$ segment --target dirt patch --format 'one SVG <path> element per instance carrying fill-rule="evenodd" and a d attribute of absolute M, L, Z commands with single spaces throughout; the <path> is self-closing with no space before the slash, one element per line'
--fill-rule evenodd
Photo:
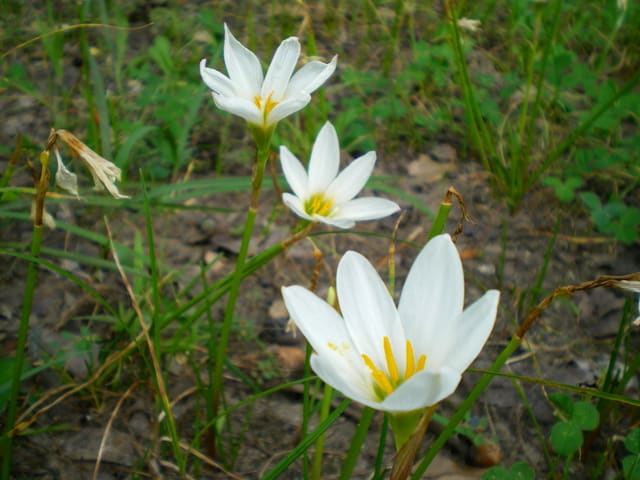
<path fill-rule="evenodd" d="M 474 222 L 466 224 L 457 244 L 463 257 L 467 283 L 467 303 L 480 296 L 485 289 L 496 287 L 502 277 L 501 312 L 490 342 L 473 367 L 486 368 L 505 345 L 525 310 L 520 304 L 529 300 L 526 290 L 535 284 L 558 218 L 562 218 L 539 296 L 558 286 L 596 278 L 599 274 L 628 273 L 639 263 L 638 251 L 587 235 L 588 222 L 558 208 L 549 191 L 534 191 L 523 208 L 512 217 L 492 199 L 485 176 L 475 164 L 457 163 L 430 183 L 410 174 L 394 183 L 435 211 L 449 184 L 461 191 Z M 160 471 L 167 479 L 175 476 L 167 442 L 160 436 L 150 383 L 137 355 L 122 362 L 117 380 L 112 376 L 104 386 L 89 386 L 40 416 L 32 428 L 62 427 L 62 431 L 17 438 L 14 468 L 15 478 L 89 478 L 101 453 L 100 478 L 128 478 Z M 506 372 L 576 385 L 591 385 L 603 378 L 625 297 L 622 292 L 598 290 L 574 297 L 573 304 L 559 303 L 546 311 L 524 345 L 507 365 Z M 66 354 L 69 359 L 25 382 L 27 405 L 56 388 L 82 381 L 104 361 L 105 354 L 124 345 L 127 337 L 113 333 L 112 326 L 99 321 L 101 312 L 80 288 L 46 270 L 41 270 L 30 335 L 29 356 L 34 366 Z M 308 284 L 316 262 L 311 244 L 304 240 L 249 278 L 243 287 L 229 360 L 262 389 L 300 376 L 299 362 L 284 366 L 279 348 L 293 348 L 303 352 L 302 339 L 285 332 L 286 314 L 278 304 L 280 285 Z M 199 199 L 198 204 L 238 206 L 238 214 L 192 212 L 154 213 L 157 256 L 176 282 L 176 291 L 201 274 L 200 263 L 215 258 L 217 263 L 206 274 L 210 282 L 232 269 L 239 238 L 233 227 L 241 224 L 243 195 L 235 197 Z M 232 427 L 231 446 L 219 461 L 241 478 L 258 478 L 296 445 L 299 439 L 301 391 L 289 388 L 236 410 L 228 419 Z M 545 465 L 530 411 L 544 431 L 555 421 L 543 387 L 523 381 L 520 385 L 529 403 L 527 408 L 513 381 L 496 377 L 468 420 L 501 447 L 505 464 L 524 459 L 543 472 Z M 203 349 L 166 356 L 164 363 L 170 395 L 181 438 L 187 441 L 195 434 L 193 428 L 204 415 L 203 404 L 194 391 L 202 383 L 207 360 Z M 362 226 L 362 230 L 382 235 L 315 235 L 314 242 L 324 253 L 318 285 L 321 291 L 331 284 L 339 256 L 347 249 L 359 250 L 375 264 L 384 258 L 394 226 L 394 218 Z M 5 352 L 12 349 L 23 286 L 24 263 L 13 261 L 3 275 L 3 314 L 7 319 L 2 342 Z M 256 251 L 284 239 L 295 219 L 278 206 L 281 216 L 269 222 L 268 210 L 277 203 L 275 191 L 264 192 L 260 221 L 253 244 Z M 357 406 L 356 411 L 342 419 L 329 430 L 324 471 L 328 479 L 338 472 L 357 420 Z M 100 289 L 113 305 L 128 301 L 118 275 L 77 263 L 64 266 Z M 403 204 L 405 214 L 396 237 L 423 241 L 431 221 L 411 207 Z M 46 233 L 46 246 L 99 256 L 101 249 L 79 238 L 54 231 Z M 444 450 L 445 476 L 429 472 L 429 478 L 476 478 L 480 471 L 463 474 L 466 452 Z M 144 236 L 140 216 L 119 214 L 110 221 L 117 240 L 126 242 L 136 232 Z M 226 405 L 232 405 L 253 393 L 233 369 L 226 374 Z M 374 425 L 353 478 L 367 478 L 376 447 L 378 423 Z M 398 290 L 418 250 L 400 243 L 397 250 Z M 458 392 L 443 404 L 442 413 L 452 412 L 479 376 L 468 372 Z M 26 241 L 29 236 L 25 224 L 16 224 L 15 229 L 2 231 L 5 238 Z M 231 475 L 204 464 L 198 478 L 226 478 Z M 300 478 L 299 461 L 282 478 Z M 83 338 L 90 336 L 97 341 L 86 350 L 80 350 Z M 209 315 L 221 319 L 221 304 L 214 304 Z M 453 229 L 460 211 L 453 209 L 449 229 Z M 92 215 L 81 211 L 76 220 L 82 223 Z M 190 329 L 205 331 L 205 318 Z M 176 324 L 166 329 L 168 337 L 180 326 Z M 97 231 L 105 231 L 100 222 L 90 224 Z M 628 395 L 633 395 L 638 384 L 632 381 Z M 383 174 L 385 162 L 381 161 L 378 168 Z"/>

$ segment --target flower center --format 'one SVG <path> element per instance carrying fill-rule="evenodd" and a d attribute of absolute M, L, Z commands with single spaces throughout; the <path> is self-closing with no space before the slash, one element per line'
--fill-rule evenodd
<path fill-rule="evenodd" d="M 329 216 L 333 209 L 334 205 L 332 199 L 328 198 L 322 193 L 317 193 L 312 195 L 309 199 L 307 199 L 304 205 L 305 212 L 309 215 Z"/>
<path fill-rule="evenodd" d="M 258 95 L 254 96 L 254 103 L 263 113 L 265 121 L 270 112 L 279 102 L 272 100 L 273 92 L 271 92 L 266 99 Z"/>
<path fill-rule="evenodd" d="M 375 381 L 374 388 L 376 395 L 382 400 L 400 386 L 403 382 L 424 369 L 426 364 L 426 355 L 423 354 L 416 360 L 411 342 L 407 339 L 406 344 L 406 365 L 404 373 L 400 374 L 390 342 L 389 337 L 383 336 L 383 345 L 386 362 L 386 371 L 377 367 L 368 355 L 364 354 L 361 355 L 366 365 L 371 370 L 374 381 Z"/>

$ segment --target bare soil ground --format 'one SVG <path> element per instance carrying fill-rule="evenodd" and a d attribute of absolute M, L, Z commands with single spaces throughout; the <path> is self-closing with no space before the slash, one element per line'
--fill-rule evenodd
<path fill-rule="evenodd" d="M 474 160 L 461 159 L 462 139 L 430 142 L 423 150 L 388 153 L 381 147 L 376 173 L 399 175 L 392 184 L 413 195 L 435 213 L 449 185 L 462 194 L 474 223 L 466 223 L 457 240 L 467 278 L 467 303 L 479 297 L 488 287 L 502 289 L 500 316 L 488 345 L 473 367 L 486 368 L 508 341 L 526 310 L 518 306 L 535 284 L 556 227 L 557 234 L 540 291 L 541 296 L 559 286 L 578 283 L 605 274 L 623 274 L 640 270 L 640 250 L 634 245 L 626 247 L 596 234 L 581 209 L 558 204 L 550 190 L 537 189 L 529 194 L 520 210 L 511 216 L 491 194 L 488 177 Z M 14 479 L 90 479 L 99 460 L 98 479 L 151 478 L 178 478 L 168 444 L 161 436 L 150 378 L 139 354 L 119 364 L 106 384 L 91 384 L 42 413 L 31 429 L 57 429 L 16 438 L 13 471 Z M 29 339 L 29 360 L 34 366 L 68 351 L 69 359 L 54 369 L 45 370 L 24 383 L 22 413 L 39 399 L 67 386 L 81 384 L 98 368 L 108 352 L 127 346 L 127 334 L 113 332 L 85 292 L 58 275 L 41 268 Z M 619 291 L 598 289 L 555 304 L 546 310 L 505 371 L 575 385 L 594 385 L 603 377 L 626 295 Z M 301 242 L 245 281 L 229 360 L 263 389 L 301 376 L 302 339 L 285 332 L 287 317 L 279 299 L 279 287 L 292 284 L 308 285 L 315 263 L 311 243 Z M 547 468 L 532 413 L 545 435 L 554 419 L 545 388 L 539 384 L 495 378 L 467 422 L 501 450 L 487 459 L 459 439 L 444 450 L 424 478 L 452 479 L 479 478 L 483 470 L 473 463 L 528 461 L 542 476 Z M 189 204 L 233 209 L 232 214 L 186 210 L 153 212 L 158 255 L 173 279 L 164 288 L 175 291 L 200 275 L 200 263 L 217 260 L 206 276 L 212 282 L 233 268 L 246 196 L 224 194 L 195 200 Z M 258 478 L 299 442 L 302 397 L 298 389 L 287 389 L 234 411 L 227 421 L 231 424 L 233 444 L 210 465 L 204 462 L 194 478 Z M 204 405 L 193 390 L 200 385 L 207 360 L 203 342 L 190 353 L 165 357 L 164 367 L 181 439 L 191 441 L 195 419 L 204 417 Z M 383 261 L 397 218 L 360 225 L 358 230 L 382 235 L 318 235 L 313 238 L 323 253 L 323 265 L 318 283 L 320 291 L 331 284 L 339 257 L 348 249 L 358 250 L 374 263 Z M 0 352 L 10 356 L 14 350 L 26 268 L 26 263 L 2 256 L 0 278 Z M 0 99 L 2 110 L 9 113 L 0 132 L 0 143 L 12 146 L 19 130 L 45 139 L 49 128 L 47 113 L 31 99 Z M 295 220 L 279 203 L 274 190 L 263 193 L 253 252 L 285 239 Z M 51 260 L 85 279 L 114 304 L 131 305 L 118 274 L 59 258 Z M 358 408 L 356 404 L 328 431 L 324 478 L 335 478 L 357 422 Z M 50 208 L 56 218 L 104 233 L 103 211 L 70 201 Z M 109 251 L 56 229 L 45 234 L 45 246 L 111 259 Z M 402 200 L 403 211 L 396 238 L 423 242 L 432 222 Z M 144 235 L 143 216 L 125 211 L 107 212 L 115 239 L 132 245 L 134 231 Z M 376 418 L 353 478 L 367 479 L 375 456 L 380 420 Z M 0 241 L 28 244 L 31 235 L 28 223 L 3 219 Z M 235 370 L 226 371 L 225 399 L 230 406 L 252 393 Z M 442 414 L 452 413 L 478 378 L 478 373 L 467 373 L 458 392 L 442 404 Z M 398 290 L 418 250 L 399 242 L 397 252 Z M 77 356 L 79 334 L 96 339 L 88 353 Z M 639 413 L 622 411 L 619 418 L 607 419 L 606 425 L 631 422 Z M 300 463 L 296 463 L 281 478 L 300 479 Z M 454 229 L 461 212 L 455 207 L 447 230 Z M 213 306 L 210 316 L 221 320 L 221 306 Z M 638 395 L 637 381 L 631 383 L 626 395 Z M 269 215 L 275 204 L 281 214 L 272 221 Z M 616 471 L 616 461 L 612 457 L 607 472 Z M 629 348 L 640 347 L 637 334 Z M 572 478 L 583 478 L 578 467 Z M 393 450 L 389 439 L 388 462 Z M 2 170 L 8 159 L 0 157 Z M 246 166 L 237 171 L 246 175 Z"/>
<path fill-rule="evenodd" d="M 534 191 L 521 211 L 510 217 L 491 197 L 485 176 L 476 165 L 451 159 L 455 167 L 435 181 L 408 175 L 397 183 L 435 210 L 448 186 L 454 184 L 464 197 L 475 223 L 466 223 L 457 243 L 463 257 L 467 281 L 467 302 L 479 297 L 486 288 L 495 287 L 502 242 L 506 242 L 501 314 L 490 341 L 474 367 L 486 369 L 514 332 L 516 306 L 527 287 L 534 285 L 558 216 L 563 218 L 543 286 L 545 292 L 562 285 L 578 283 L 605 274 L 629 273 L 640 263 L 639 252 L 590 234 L 588 221 L 560 210 L 549 191 Z M 167 478 L 173 478 L 159 431 L 148 380 L 138 360 L 123 362 L 118 383 L 85 388 L 40 416 L 33 428 L 64 427 L 59 431 L 20 437 L 16 443 L 14 478 L 90 478 L 101 451 L 100 479 L 153 475 L 155 469 Z M 528 341 L 508 365 L 507 372 L 575 385 L 595 385 L 605 370 L 625 298 L 623 292 L 597 290 L 574 297 L 571 305 L 559 302 L 546 311 L 529 335 Z M 229 357 L 240 370 L 265 388 L 301 376 L 302 340 L 284 332 L 287 319 L 279 298 L 279 286 L 308 283 L 315 264 L 312 246 L 304 241 L 247 280 L 240 300 L 239 323 Z M 98 339 L 91 352 L 71 359 L 54 371 L 44 371 L 25 384 L 27 399 L 22 409 L 54 389 L 85 379 L 104 357 L 101 347 L 120 348 L 125 342 L 98 320 L 91 320 L 96 308 L 85 293 L 62 278 L 41 269 L 30 335 L 29 354 L 34 366 L 65 350 L 72 351 L 82 328 Z M 297 443 L 301 416 L 301 392 L 291 388 L 236 411 L 231 416 L 237 451 L 224 453 L 229 457 L 217 459 L 223 464 L 236 457 L 230 470 L 240 478 L 257 478 Z M 159 258 L 178 274 L 175 281 L 185 283 L 198 274 L 200 261 L 223 254 L 209 274 L 212 280 L 232 268 L 238 237 L 230 231 L 242 222 L 242 214 L 208 214 L 185 211 L 154 215 Z M 500 447 L 505 464 L 524 459 L 544 472 L 545 464 L 532 420 L 512 380 L 496 377 L 468 421 L 477 423 L 479 432 Z M 203 416 L 203 406 L 192 392 L 197 385 L 192 362 L 204 368 L 206 361 L 205 351 L 193 351 L 189 359 L 181 353 L 165 361 L 170 395 L 182 438 L 191 439 L 194 418 Z M 389 245 L 386 238 L 350 234 L 314 237 L 325 256 L 319 283 L 320 290 L 331 284 L 338 258 L 347 249 L 359 250 L 375 263 L 383 259 Z M 16 331 L 26 265 L 5 258 L 0 302 L 5 319 L 1 340 L 3 351 L 11 352 Z M 357 406 L 328 431 L 325 477 L 330 479 L 338 470 L 357 420 Z M 465 466 L 474 454 L 457 443 L 438 460 L 426 478 L 477 478 L 482 471 Z M 130 303 L 118 277 L 71 262 L 64 267 L 86 278 L 113 302 Z M 520 385 L 543 432 L 555 421 L 543 386 L 525 382 Z M 430 221 L 406 205 L 397 238 L 424 239 Z M 284 239 L 294 218 L 286 213 L 273 224 L 264 224 L 253 242 L 257 249 Z M 99 256 L 96 246 L 57 231 L 47 232 L 46 245 Z M 226 377 L 226 401 L 230 406 L 252 393 L 231 370 Z M 354 478 L 367 478 L 376 447 L 378 422 L 373 428 Z M 119 213 L 111 217 L 114 235 L 120 242 L 131 235 L 131 227 L 142 219 Z M 415 248 L 399 245 L 396 256 L 399 287 L 416 254 Z M 459 391 L 443 404 L 442 413 L 453 410 L 473 384 L 478 374 L 468 373 Z M 3 240 L 29 241 L 28 225 L 16 224 L 3 230 Z M 91 221 L 94 212 L 77 212 L 74 206 L 71 220 L 103 231 L 102 221 Z M 363 225 L 362 230 L 391 235 L 395 219 L 389 219 L 374 225 Z M 215 467 L 205 467 L 198 478 L 233 478 Z M 263 194 L 264 218 L 276 199 L 274 191 Z M 294 465 L 283 478 L 300 478 L 299 465 Z M 242 205 L 242 199 L 225 198 L 226 205 Z M 221 307 L 212 307 L 211 317 L 221 319 Z M 407 170 L 412 160 L 399 156 L 394 163 L 405 162 Z M 453 210 L 450 232 L 460 211 Z M 510 226 L 501 240 L 504 219 Z M 634 381 L 628 395 L 638 391 Z M 58 216 L 69 206 L 60 205 Z M 384 158 L 378 167 L 384 173 Z"/>

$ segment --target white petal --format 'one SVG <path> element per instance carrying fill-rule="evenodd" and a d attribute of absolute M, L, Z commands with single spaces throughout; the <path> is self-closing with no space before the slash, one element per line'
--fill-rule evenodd
<path fill-rule="evenodd" d="M 405 367 L 405 338 L 402 326 L 393 301 L 386 287 L 373 267 L 361 254 L 349 250 L 342 258 L 337 268 L 337 291 L 339 302 L 347 328 L 359 353 L 368 355 L 377 367 L 386 371 L 387 367 L 383 346 L 383 340 L 385 336 L 389 337 L 396 359 L 398 367 L 402 372 Z"/>
<path fill-rule="evenodd" d="M 282 100 L 298 60 L 300 53 L 300 43 L 296 37 L 290 37 L 280 44 L 273 57 L 262 85 L 261 94 L 263 99 L 267 99 L 269 95 L 272 95 L 272 100 L 278 102 Z"/>
<path fill-rule="evenodd" d="M 313 61 L 306 64 L 293 75 L 290 82 L 285 95 L 292 94 L 296 92 L 303 91 L 310 94 L 322 85 L 334 72 L 337 64 L 337 55 L 335 55 L 329 64 L 317 61 Z"/>
<path fill-rule="evenodd" d="M 260 94 L 263 78 L 262 68 L 259 60 L 255 54 L 241 44 L 233 35 L 225 23 L 224 27 L 225 31 L 224 54 L 225 65 L 234 88 L 238 94 L 246 99 L 251 99 Z"/>
<path fill-rule="evenodd" d="M 342 203 L 352 199 L 360 192 L 368 180 L 373 170 L 376 160 L 376 153 L 371 151 L 355 160 L 339 174 L 327 189 L 327 195 L 333 198 L 336 203 Z"/>
<path fill-rule="evenodd" d="M 253 102 L 244 99 L 240 97 L 228 97 L 214 93 L 212 93 L 216 106 L 221 109 L 228 112 L 239 116 L 248 122 L 255 125 L 262 125 L 263 117 L 262 113 Z"/>
<path fill-rule="evenodd" d="M 321 216 L 314 213 L 313 218 L 314 221 L 319 222 L 339 228 L 344 229 L 349 229 L 355 226 L 355 222 L 348 218 L 340 218 Z"/>
<path fill-rule="evenodd" d="M 332 352 L 327 355 L 313 355 L 311 358 L 311 366 L 313 370 L 323 381 L 342 393 L 344 395 L 365 405 L 375 408 L 379 408 L 380 403 L 375 399 L 375 394 L 373 388 L 371 375 L 366 366 L 361 358 L 354 357 L 347 362 L 344 356 L 332 355 Z"/>
<path fill-rule="evenodd" d="M 282 168 L 287 182 L 297 197 L 303 199 L 307 196 L 308 188 L 307 190 L 308 179 L 306 171 L 301 163 L 289 150 L 286 146 L 280 146 L 280 159 Z"/>
<path fill-rule="evenodd" d="M 308 169 L 309 171 L 309 193 L 314 193 L 325 192 L 327 188 L 335 178 L 339 169 L 340 153 L 339 142 L 337 134 L 334 127 L 330 122 L 326 122 L 319 132 L 313 145 Z"/>
<path fill-rule="evenodd" d="M 334 219 L 350 219 L 354 221 L 365 221 L 383 218 L 392 215 L 401 209 L 396 203 L 386 199 L 374 197 L 358 198 L 337 206 L 337 210 L 334 215 Z"/>
<path fill-rule="evenodd" d="M 461 377 L 459 372 L 444 367 L 441 371 L 434 372 L 426 370 L 416 374 L 395 390 L 392 394 L 385 398 L 380 407 L 383 411 L 411 411 L 433 405 L 452 394 L 459 384 Z M 426 360 L 428 365 L 429 359 Z"/>
<path fill-rule="evenodd" d="M 230 79 L 216 70 L 206 67 L 206 58 L 200 61 L 200 72 L 202 79 L 208 87 L 216 93 L 226 96 L 235 96 L 235 91 L 232 83 Z"/>
<path fill-rule="evenodd" d="M 464 372 L 478 355 L 485 344 L 493 328 L 496 318 L 500 295 L 497 290 L 489 290 L 479 299 L 471 305 L 458 317 L 447 322 L 446 328 L 447 332 L 441 332 L 444 337 L 454 338 L 452 342 L 442 343 L 449 348 L 443 350 L 439 359 L 431 358 L 435 362 L 442 363 L 460 372 Z M 429 356 L 426 363 L 429 364 Z"/>
<path fill-rule="evenodd" d="M 305 288 L 300 286 L 281 287 L 281 291 L 285 305 L 291 317 L 317 353 L 321 354 L 329 348 L 329 344 L 338 345 L 344 344 L 344 352 L 353 351 L 350 338 L 345 326 L 345 322 L 333 307 Z"/>
<path fill-rule="evenodd" d="M 452 322 L 462 311 L 464 296 L 464 283 L 462 265 L 458 252 L 449 235 L 445 234 L 434 237 L 429 241 L 419 254 L 410 270 L 403 288 L 398 308 L 407 337 L 415 341 L 414 350 L 433 355 L 435 350 L 448 348 L 442 344 L 457 342 L 457 338 L 445 338 L 440 334 L 443 322 Z"/>
<path fill-rule="evenodd" d="M 301 93 L 296 96 L 286 99 L 275 106 L 269 113 L 267 119 L 267 126 L 275 124 L 284 118 L 302 109 L 310 102 L 311 98 L 307 93 Z"/>
<path fill-rule="evenodd" d="M 301 200 L 297 197 L 288 193 L 283 193 L 282 196 L 283 203 L 291 209 L 294 213 L 300 217 L 310 221 L 315 221 L 315 219 L 307 214 L 304 209 L 304 206 Z"/>
<path fill-rule="evenodd" d="M 305 288 L 298 286 L 282 287 L 282 295 L 289 314 L 317 354 L 313 356 L 312 365 L 319 367 L 317 373 L 328 372 L 328 378 L 339 377 L 337 381 L 327 381 L 342 391 L 349 390 L 345 385 L 358 385 L 361 394 L 368 391 L 366 381 L 369 376 L 365 369 L 364 363 L 353 346 L 351 339 L 345 327 L 344 321 L 333 307 Z"/>

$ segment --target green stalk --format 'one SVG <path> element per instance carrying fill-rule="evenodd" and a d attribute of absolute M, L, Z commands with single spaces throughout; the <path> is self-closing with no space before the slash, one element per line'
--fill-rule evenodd
<path fill-rule="evenodd" d="M 159 283 L 159 272 L 155 247 L 154 235 L 150 205 L 145 181 L 141 171 L 144 200 L 144 210 L 147 236 L 148 252 L 153 304 L 151 330 L 151 341 L 154 352 L 150 352 L 152 359 L 155 351 L 156 358 L 153 362 L 154 378 L 160 406 L 166 416 L 167 429 L 170 437 L 173 453 L 181 474 L 186 472 L 186 456 L 182 455 L 179 444 L 180 440 L 169 400 L 166 394 L 163 375 L 160 364 L 161 348 L 161 340 L 160 313 L 161 307 Z"/>
<path fill-rule="evenodd" d="M 259 195 L 265 168 L 270 152 L 270 132 L 254 132 L 258 147 L 257 152 L 257 157 L 252 178 L 252 190 L 250 202 L 245 222 L 244 230 L 233 276 L 231 282 L 222 327 L 217 344 L 214 337 L 210 338 L 209 349 L 210 358 L 215 354 L 215 364 L 209 369 L 210 375 L 209 381 L 210 395 L 208 405 L 208 413 L 209 419 L 215 418 L 218 412 L 222 393 L 222 376 L 233 319 L 241 282 L 244 277 L 243 272 L 257 212 Z M 215 427 L 210 438 L 208 449 L 210 453 L 215 453 Z"/>
<path fill-rule="evenodd" d="M 371 480 L 382 480 L 383 476 L 383 461 L 389 422 L 388 417 L 384 414 L 382 424 L 380 430 L 378 446 L 374 468 L 373 479 Z"/>
<path fill-rule="evenodd" d="M 459 70 L 466 108 L 469 110 L 471 123 L 470 127 L 474 142 L 479 151 L 484 168 L 498 177 L 500 181 L 504 182 L 504 172 L 497 172 L 499 165 L 495 162 L 496 156 L 494 145 L 489 131 L 484 121 L 478 105 L 473 85 L 468 71 L 466 59 L 463 52 L 455 7 L 449 8 L 450 18 L 449 24 L 455 59 Z"/>
<path fill-rule="evenodd" d="M 529 102 L 529 94 L 533 85 L 534 69 L 539 37 L 541 28 L 541 9 L 536 7 L 535 16 L 535 20 L 533 38 L 529 59 L 527 63 L 527 80 L 525 85 L 524 96 L 520 113 L 518 128 L 518 139 L 524 138 Z"/>
<path fill-rule="evenodd" d="M 3 455 L 2 476 L 2 480 L 8 480 L 9 478 L 11 463 L 11 453 L 13 434 L 9 432 L 13 429 L 16 418 L 20 381 L 24 363 L 24 359 L 29 327 L 29 318 L 31 313 L 37 278 L 37 262 L 31 261 L 28 266 L 26 281 L 23 297 L 23 302 L 16 349 L 16 354 L 8 403 L 8 410 L 6 419 L 5 436 L 2 440 L 4 444 L 2 451 Z M 43 225 L 34 225 L 31 246 L 31 256 L 35 258 L 39 258 L 43 235 Z"/>
<path fill-rule="evenodd" d="M 316 429 L 304 438 L 298 446 L 278 463 L 277 465 L 264 476 L 263 475 L 262 480 L 275 480 L 304 452 L 313 444 L 313 442 L 335 422 L 349 405 L 352 400 L 344 399 L 340 404 L 329 416 L 326 420 L 320 423 Z"/>
<path fill-rule="evenodd" d="M 361 413 L 359 422 L 355 431 L 346 457 L 342 465 L 339 480 L 349 480 L 355 467 L 359 454 L 368 434 L 369 428 L 376 411 L 369 407 L 365 407 Z M 381 439 L 382 445 L 385 441 Z M 385 430 L 385 438 L 386 436 L 386 428 Z"/>
<path fill-rule="evenodd" d="M 444 231 L 448 217 L 450 213 L 452 205 L 451 201 L 446 197 L 440 205 L 435 219 L 433 223 L 429 234 L 428 239 L 429 240 L 436 236 L 440 234 Z"/>
<path fill-rule="evenodd" d="M 521 345 L 521 338 L 514 336 L 491 366 L 488 372 L 484 374 L 450 420 L 446 427 L 436 439 L 427 453 L 411 477 L 412 480 L 419 480 L 435 457 L 445 444 L 448 438 L 452 436 L 458 423 L 463 420 L 466 414 L 493 379 L 494 375 L 491 371 L 498 371 L 506 362 L 511 355 Z"/>
<path fill-rule="evenodd" d="M 4 434 L 0 441 L 3 458 L 1 476 L 1 480 L 9 480 L 11 467 L 11 454 L 14 432 L 12 432 L 16 419 L 19 390 L 24 362 L 29 329 L 29 320 L 32 308 L 37 279 L 37 269 L 38 265 L 36 261 L 30 261 L 28 267 L 23 298 L 23 302 L 17 340 L 15 361 L 8 400 L 7 414 Z M 40 178 L 36 185 L 35 208 L 35 215 L 31 247 L 31 256 L 38 260 L 41 250 L 43 235 L 43 220 L 45 200 L 50 178 L 49 167 L 49 149 L 41 152 L 40 159 L 41 169 Z"/>
<path fill-rule="evenodd" d="M 541 99 L 543 87 L 543 83 L 552 45 L 559 27 L 561 10 L 562 4 L 562 0 L 556 0 L 553 6 L 553 21 L 551 29 L 546 39 L 543 51 L 540 70 L 536 85 L 536 94 L 534 102 L 534 112 L 537 112 Z M 529 120 L 528 130 L 524 154 L 521 153 L 521 157 L 528 158 L 533 140 L 535 121 L 535 114 Z M 529 169 L 528 162 L 520 172 L 523 177 L 528 174 Z M 524 195 L 526 188 L 523 188 L 519 194 L 519 198 Z M 520 135 L 518 140 L 522 141 L 522 135 Z M 525 97 L 525 101 L 528 102 L 528 98 Z M 532 55 L 535 57 L 535 50 Z"/>
<path fill-rule="evenodd" d="M 326 436 L 326 432 L 323 432 L 317 439 L 315 445 L 314 457 L 313 457 L 311 477 L 314 480 L 321 480 L 321 475 L 324 443 Z M 331 386 L 325 383 L 324 388 L 323 396 L 320 408 L 320 422 L 324 421 L 328 418 L 331 402 L 333 390 Z"/>

